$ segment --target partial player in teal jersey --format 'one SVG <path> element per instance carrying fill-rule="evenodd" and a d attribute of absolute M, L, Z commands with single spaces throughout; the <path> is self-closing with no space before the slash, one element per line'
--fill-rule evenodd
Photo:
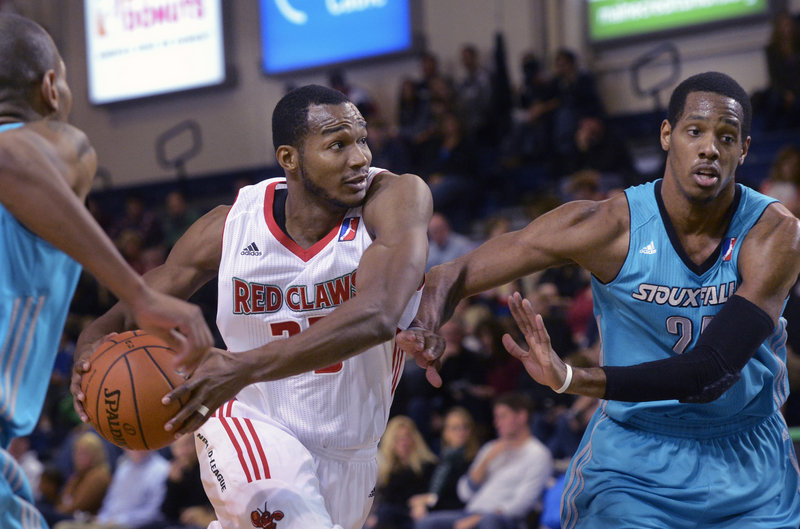
<path fill-rule="evenodd" d="M 576 262 L 592 273 L 594 309 L 602 340 L 601 368 L 574 368 L 562 362 L 552 349 L 541 318 L 518 293 L 510 299 L 511 310 L 530 347 L 526 351 L 506 335 L 503 342 L 510 353 L 521 359 L 531 377 L 554 390 L 604 399 L 589 425 L 568 471 L 562 503 L 562 528 L 654 528 L 796 529 L 800 524 L 800 475 L 786 425 L 779 411 L 788 394 L 783 307 L 800 270 L 800 223 L 782 204 L 735 183 L 735 170 L 743 163 L 750 145 L 751 109 L 747 93 L 728 75 L 710 71 L 686 79 L 674 90 L 659 135 L 667 157 L 663 178 L 602 201 L 572 201 L 534 220 L 524 229 L 492 239 L 470 254 L 430 271 L 416 324 L 422 329 L 403 334 L 403 346 L 436 364 L 440 348 L 433 332 L 450 314 L 459 299 L 545 268 Z"/>
<path fill-rule="evenodd" d="M 24 475 L 6 448 L 13 437 L 29 434 L 39 418 L 63 326 L 82 265 L 132 308 L 137 325 L 170 341 L 180 353 L 176 360 L 189 369 L 197 365 L 214 341 L 198 307 L 157 292 L 147 286 L 122 257 L 82 204 L 89 191 L 96 168 L 96 156 L 84 133 L 66 123 L 72 102 L 65 66 L 51 38 L 39 25 L 16 15 L 0 14 L 0 527 L 10 529 L 47 527 L 45 522 L 33 506 L 33 496 Z M 84 363 L 77 371 L 88 368 Z"/>

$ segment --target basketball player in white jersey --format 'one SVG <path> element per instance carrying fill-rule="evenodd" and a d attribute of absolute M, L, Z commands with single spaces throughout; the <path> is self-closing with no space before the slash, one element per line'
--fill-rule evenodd
<path fill-rule="evenodd" d="M 427 184 L 414 175 L 397 175 L 372 167 L 365 121 L 353 103 L 336 90 L 312 85 L 291 91 L 277 104 L 273 116 L 273 141 L 285 178 L 270 179 L 242 189 L 232 207 L 220 206 L 196 222 L 177 244 L 164 265 L 145 275 L 149 285 L 185 298 L 216 275 L 219 281 L 217 323 L 229 352 L 215 350 L 185 384 L 168 395 L 184 404 L 169 426 L 177 432 L 194 430 L 205 488 L 219 519 L 211 527 L 283 529 L 360 529 L 370 509 L 376 477 L 376 447 L 386 425 L 392 399 L 404 362 L 404 353 L 394 346 L 394 333 L 408 325 L 417 309 L 427 254 L 427 226 L 433 207 Z M 81 354 L 109 332 L 126 327 L 124 308 L 116 307 L 91 325 L 80 337 Z M 80 404 L 79 377 L 75 377 L 72 388 Z"/>

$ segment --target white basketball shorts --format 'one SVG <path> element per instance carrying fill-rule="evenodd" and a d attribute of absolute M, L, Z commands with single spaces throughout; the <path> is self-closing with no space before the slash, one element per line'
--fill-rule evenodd
<path fill-rule="evenodd" d="M 204 488 L 215 510 L 218 521 L 211 524 L 208 529 L 361 529 L 371 507 L 377 474 L 377 466 L 374 449 L 357 451 L 345 454 L 338 452 L 313 453 L 278 423 L 238 401 L 232 401 L 222 405 L 194 435 Z"/>

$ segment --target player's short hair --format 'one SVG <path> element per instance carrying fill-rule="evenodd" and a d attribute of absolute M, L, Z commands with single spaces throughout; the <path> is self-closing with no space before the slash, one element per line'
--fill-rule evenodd
<path fill-rule="evenodd" d="M 508 407 L 515 412 L 524 411 L 530 415 L 533 409 L 533 402 L 529 395 L 519 392 L 508 392 L 498 396 L 494 399 L 493 406 L 503 405 Z"/>
<path fill-rule="evenodd" d="M 337 90 L 319 85 L 306 85 L 289 91 L 277 104 L 272 114 L 272 128 L 273 144 L 276 151 L 280 145 L 287 145 L 299 148 L 301 143 L 309 131 L 308 114 L 309 107 L 313 105 L 336 105 L 351 102 L 346 96 Z"/>
<path fill-rule="evenodd" d="M 752 115 L 752 109 L 749 96 L 742 86 L 731 77 L 723 73 L 717 72 L 706 72 L 689 77 L 681 82 L 675 89 L 672 94 L 668 105 L 667 120 L 673 128 L 684 113 L 686 100 L 689 94 L 695 92 L 712 92 L 733 99 L 741 105 L 743 112 L 741 141 L 743 142 L 750 134 Z"/>
<path fill-rule="evenodd" d="M 47 70 L 57 70 L 60 60 L 60 56 L 53 41 L 47 32 L 38 24 L 24 17 L 9 13 L 2 13 L 0 17 L 0 101 L 29 101 Z"/>

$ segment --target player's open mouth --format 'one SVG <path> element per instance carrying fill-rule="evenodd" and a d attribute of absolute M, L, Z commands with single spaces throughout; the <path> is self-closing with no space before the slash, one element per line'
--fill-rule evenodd
<path fill-rule="evenodd" d="M 705 167 L 696 169 L 693 174 L 696 182 L 701 186 L 709 186 L 714 185 L 718 181 L 719 177 L 719 173 L 716 168 L 710 167 Z"/>
<path fill-rule="evenodd" d="M 367 179 L 364 175 L 363 177 L 353 178 L 344 181 L 344 184 L 352 189 L 357 190 L 361 190 L 366 188 Z"/>

